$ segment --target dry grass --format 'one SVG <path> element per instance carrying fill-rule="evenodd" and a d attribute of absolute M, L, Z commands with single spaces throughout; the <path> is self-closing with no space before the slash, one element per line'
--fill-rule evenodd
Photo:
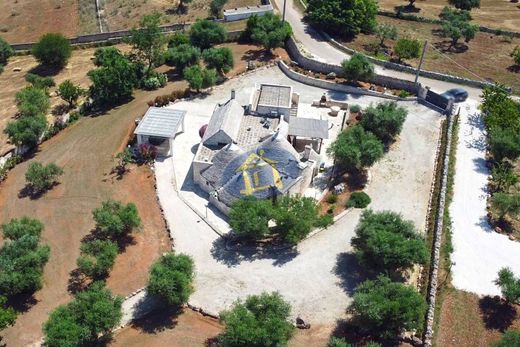
<path fill-rule="evenodd" d="M 472 10 L 472 15 L 475 21 L 481 25 L 493 28 L 520 31 L 520 4 L 511 2 L 510 0 L 481 0 L 481 8 Z M 446 0 L 417 0 L 415 7 L 420 11 L 412 13 L 424 17 L 437 19 L 440 12 L 447 4 Z M 380 8 L 384 10 L 393 11 L 396 6 L 402 6 L 408 3 L 403 0 L 378 0 Z"/>
<path fill-rule="evenodd" d="M 77 35 L 79 25 L 78 4 L 77 0 L 6 0 L 0 2 L 0 35 L 10 43 L 27 42 L 36 41 L 43 34 L 47 32 L 60 32 L 69 37 Z"/>
<path fill-rule="evenodd" d="M 486 347 L 490 346 L 499 339 L 502 333 L 508 328 L 520 328 L 520 307 L 517 305 L 514 307 L 506 305 L 497 298 L 485 297 L 481 298 L 476 295 L 458 290 L 452 289 L 446 292 L 441 310 L 440 323 L 436 339 L 436 346 L 482 347 Z"/>
<path fill-rule="evenodd" d="M 393 24 L 399 28 L 399 37 L 412 37 L 423 41 L 428 39 L 429 45 L 424 65 L 424 69 L 475 79 L 479 76 L 484 79 L 504 83 L 513 87 L 516 92 L 520 92 L 520 72 L 516 71 L 510 54 L 516 45 L 520 44 L 520 39 L 516 38 L 511 42 L 505 41 L 503 37 L 485 33 L 478 33 L 475 38 L 466 45 L 462 40 L 456 47 L 449 49 L 449 40 L 440 36 L 438 25 L 395 19 L 382 16 L 378 16 L 378 22 Z M 350 47 L 368 53 L 373 53 L 373 47 L 378 41 L 376 37 L 372 35 L 359 34 L 356 38 L 345 42 Z M 418 66 L 419 59 L 405 61 L 412 66 Z M 394 43 L 391 39 L 386 44 L 390 53 Z"/>

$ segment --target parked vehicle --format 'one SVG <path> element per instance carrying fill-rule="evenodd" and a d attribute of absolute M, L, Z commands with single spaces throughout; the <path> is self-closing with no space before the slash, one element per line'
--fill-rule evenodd
<path fill-rule="evenodd" d="M 456 102 L 464 102 L 468 97 L 468 92 L 465 90 L 461 88 L 453 88 L 441 94 L 443 96 L 448 99 L 452 99 Z"/>

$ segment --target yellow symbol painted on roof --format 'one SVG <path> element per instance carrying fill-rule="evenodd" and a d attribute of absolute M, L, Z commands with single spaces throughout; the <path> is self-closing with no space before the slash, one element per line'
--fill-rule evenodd
<path fill-rule="evenodd" d="M 264 151 L 260 151 L 260 156 L 255 153 L 251 153 L 237 169 L 236 172 L 242 172 L 244 183 L 244 188 L 239 192 L 244 195 L 251 195 L 256 192 L 266 190 L 274 186 L 271 184 L 262 185 L 260 174 L 265 174 L 266 170 L 261 168 L 270 165 L 272 177 L 272 181 L 277 189 L 283 189 L 283 183 L 278 172 L 275 167 L 276 161 L 263 157 Z"/>

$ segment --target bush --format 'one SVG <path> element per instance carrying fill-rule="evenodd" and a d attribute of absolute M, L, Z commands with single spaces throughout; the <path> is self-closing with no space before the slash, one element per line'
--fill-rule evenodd
<path fill-rule="evenodd" d="M 333 192 L 331 193 L 327 196 L 327 203 L 331 204 L 335 204 L 337 202 L 338 198 L 337 194 L 336 194 Z"/>
<path fill-rule="evenodd" d="M 409 92 L 405 90 L 400 90 L 398 94 L 399 97 L 402 98 L 406 98 L 410 96 L 411 96 L 413 95 Z"/>
<path fill-rule="evenodd" d="M 271 201 L 267 200 L 261 200 L 254 197 L 246 197 L 234 202 L 230 208 L 229 219 L 229 223 L 234 232 L 240 235 L 256 238 L 262 238 L 269 233 L 268 221 L 272 218 L 273 210 Z"/>
<path fill-rule="evenodd" d="M 84 94 L 84 90 L 80 87 L 74 84 L 70 80 L 66 80 L 59 85 L 58 89 L 58 93 L 62 100 L 68 103 L 69 107 L 72 108 L 75 106 L 80 96 Z"/>
<path fill-rule="evenodd" d="M 194 265 L 193 260 L 189 256 L 181 254 L 177 255 L 171 253 L 161 257 L 151 268 L 149 281 L 147 287 L 148 293 L 158 296 L 168 304 L 175 306 L 179 306 L 187 302 L 193 291 Z"/>
<path fill-rule="evenodd" d="M 42 36 L 38 42 L 32 47 L 32 53 L 37 60 L 42 64 L 58 68 L 65 66 L 72 53 L 72 48 L 68 39 L 59 33 L 49 33 Z"/>
<path fill-rule="evenodd" d="M 167 83 L 167 77 L 165 74 L 152 71 L 149 75 L 143 82 L 143 85 L 144 89 L 149 90 L 155 90 L 164 87 Z"/>
<path fill-rule="evenodd" d="M 123 301 L 122 297 L 114 296 L 109 289 L 104 288 L 103 283 L 94 283 L 86 290 L 78 293 L 72 302 L 66 305 L 61 305 L 51 312 L 48 319 L 44 324 L 43 329 L 45 346 L 65 347 L 70 346 L 94 346 L 99 344 L 99 340 L 109 340 L 112 331 L 119 323 L 122 317 L 121 305 Z"/>
<path fill-rule="evenodd" d="M 205 19 L 203 20 L 198 19 L 192 26 L 189 33 L 190 39 L 192 45 L 196 46 L 203 50 L 211 47 L 217 44 L 222 43 L 226 40 L 227 36 L 227 32 L 223 25 L 219 23 L 213 22 Z"/>
<path fill-rule="evenodd" d="M 401 62 L 402 60 L 418 58 L 420 55 L 421 48 L 421 44 L 417 39 L 400 38 L 396 43 L 394 47 L 394 52 L 398 57 L 398 61 Z"/>
<path fill-rule="evenodd" d="M 328 214 L 322 215 L 318 217 L 317 218 L 314 223 L 313 226 L 317 228 L 326 228 L 331 225 L 334 224 L 334 217 L 331 212 L 331 214 Z"/>
<path fill-rule="evenodd" d="M 520 346 L 520 330 L 509 328 L 504 334 L 499 341 L 494 344 L 493 343 L 493 347 L 516 347 Z"/>
<path fill-rule="evenodd" d="M 183 74 L 184 77 L 188 82 L 191 89 L 195 89 L 199 93 L 202 88 L 208 88 L 216 84 L 217 78 L 217 74 L 216 70 L 212 69 L 204 69 L 197 65 L 193 65 L 195 66 L 188 67 L 184 69 Z"/>
<path fill-rule="evenodd" d="M 473 25 L 470 23 L 471 17 L 468 11 L 462 10 L 456 10 L 446 7 L 441 12 L 440 16 L 443 21 L 442 26 L 442 32 L 443 36 L 451 38 L 451 46 L 457 45 L 458 40 L 463 36 L 466 42 L 468 42 L 474 38 L 476 33 L 480 30 L 478 25 Z"/>
<path fill-rule="evenodd" d="M 223 8 L 224 6 L 227 2 L 227 0 L 212 0 L 210 4 L 209 14 L 215 18 L 222 18 L 223 16 Z"/>
<path fill-rule="evenodd" d="M 371 202 L 369 195 L 364 192 L 353 192 L 349 198 L 346 205 L 347 208 L 366 208 Z"/>
<path fill-rule="evenodd" d="M 229 48 L 223 47 L 225 48 L 211 48 L 204 51 L 202 56 L 207 67 L 210 68 L 215 69 L 222 75 L 228 72 L 233 68 L 234 64 L 233 53 Z"/>
<path fill-rule="evenodd" d="M 84 275 L 93 279 L 98 279 L 106 277 L 113 266 L 118 253 L 118 246 L 115 242 L 107 240 L 94 240 L 83 243 L 81 246 L 81 255 L 77 260 L 77 265 L 80 272 L 84 274 Z"/>
<path fill-rule="evenodd" d="M 382 141 L 386 143 L 393 141 L 396 136 L 400 134 L 408 113 L 406 109 L 399 106 L 396 102 L 390 101 L 392 102 L 385 102 L 377 104 L 376 107 L 370 106 L 366 108 L 363 114 L 363 117 L 360 123 L 366 131 L 372 132 L 375 135 Z"/>
<path fill-rule="evenodd" d="M 50 107 L 50 101 L 46 91 L 41 89 L 34 86 L 28 86 L 17 92 L 15 98 L 16 103 L 21 116 L 24 117 L 35 117 L 37 116 L 46 115 Z"/>
<path fill-rule="evenodd" d="M 4 132 L 8 135 L 11 142 L 16 145 L 25 145 L 29 147 L 33 147 L 37 145 L 47 126 L 47 122 L 45 116 L 39 115 L 35 117 L 25 117 L 9 122 L 4 130 Z"/>
<path fill-rule="evenodd" d="M 512 160 L 514 160 L 520 156 L 520 131 L 513 128 L 507 127 L 492 127 L 489 132 L 489 147 L 494 159 L 497 161 L 501 161 L 506 158 Z"/>
<path fill-rule="evenodd" d="M 520 278 L 516 278 L 510 268 L 505 267 L 501 269 L 498 273 L 498 277 L 495 282 L 500 288 L 503 296 L 508 302 L 512 303 L 516 303 L 520 301 Z"/>
<path fill-rule="evenodd" d="M 186 67 L 194 65 L 198 65 L 200 58 L 201 53 L 199 48 L 188 44 L 180 44 L 169 49 L 167 53 L 165 58 L 167 63 L 175 66 L 178 71 L 182 71 Z"/>
<path fill-rule="evenodd" d="M 231 310 L 220 313 L 221 319 L 225 324 L 225 331 L 218 337 L 218 341 L 222 347 L 251 346 L 286 346 L 287 342 L 292 334 L 294 329 L 293 325 L 288 321 L 290 314 L 290 306 L 277 292 L 269 294 L 265 293 L 258 295 L 249 296 L 244 303 L 237 301 Z"/>
<path fill-rule="evenodd" d="M 375 271 L 389 273 L 394 273 L 409 269 L 415 264 L 424 264 L 428 257 L 427 247 L 424 238 L 416 232 L 415 227 L 412 222 L 404 220 L 399 214 L 390 211 L 374 212 L 369 209 L 363 212 L 360 222 L 356 228 L 356 235 L 352 240 L 352 244 L 359 262 L 364 265 Z"/>
<path fill-rule="evenodd" d="M 8 60 L 14 53 L 14 51 L 12 47 L 2 38 L 0 38 L 0 65 L 4 65 L 7 64 Z"/>
<path fill-rule="evenodd" d="M 362 80 L 366 80 L 372 77 L 374 73 L 374 67 L 372 63 L 362 54 L 356 53 L 348 60 L 344 60 L 342 63 L 342 67 L 345 74 L 348 79 L 354 81 Z"/>
<path fill-rule="evenodd" d="M 144 143 L 138 146 L 138 155 L 140 160 L 145 163 L 149 163 L 153 161 L 154 161 L 157 156 L 157 148 L 154 146 L 147 143 Z"/>
<path fill-rule="evenodd" d="M 55 82 L 52 77 L 43 77 L 35 74 L 29 73 L 24 77 L 26 81 L 32 84 L 32 86 L 41 89 L 47 89 L 56 85 Z"/>
<path fill-rule="evenodd" d="M 378 8 L 377 2 L 373 0 L 330 0 L 326 1 L 318 0 L 307 0 L 308 4 L 306 13 L 311 23 L 321 29 L 344 36 L 350 36 L 355 35 L 361 32 L 372 32 L 376 27 L 377 22 L 376 19 Z"/>
<path fill-rule="evenodd" d="M 4 238 L 12 240 L 16 240 L 19 239 L 25 235 L 35 236 L 35 237 L 39 238 L 43 229 L 43 224 L 39 220 L 26 217 L 22 217 L 20 220 L 16 219 L 12 219 L 6 224 L 2 224 L 1 226 L 3 233 Z"/>
<path fill-rule="evenodd" d="M 13 308 L 9 307 L 6 307 L 7 299 L 6 297 L 2 296 L 0 296 L 0 331 L 8 327 L 9 326 L 13 325 L 16 319 L 16 313 Z"/>
<path fill-rule="evenodd" d="M 380 140 L 373 134 L 365 131 L 361 125 L 357 125 L 346 129 L 340 133 L 336 139 L 331 145 L 327 151 L 327 153 L 331 155 L 342 165 L 349 171 L 361 170 L 372 165 L 384 155 L 384 147 Z"/>
<path fill-rule="evenodd" d="M 170 48 L 178 46 L 184 44 L 188 44 L 190 43 L 190 39 L 188 35 L 183 32 L 175 32 L 168 37 L 168 47 Z"/>
<path fill-rule="evenodd" d="M 483 88 L 483 101 L 480 107 L 485 117 L 484 119 L 488 130 L 503 128 L 510 128 L 520 133 L 520 111 L 519 104 L 513 100 L 506 89 L 503 85 L 495 85 L 495 86 Z M 494 134 L 488 134 L 491 139 Z"/>
<path fill-rule="evenodd" d="M 97 67 L 105 66 L 103 67 L 112 66 L 122 59 L 125 59 L 123 53 L 118 49 L 114 47 L 105 47 L 101 48 L 97 48 L 94 54 L 94 58 L 93 62 Z"/>
<path fill-rule="evenodd" d="M 124 205 L 120 202 L 112 200 L 108 200 L 103 202 L 101 207 L 93 210 L 93 216 L 96 223 L 96 229 L 100 237 L 113 239 L 122 236 L 127 233 L 131 232 L 133 228 L 139 227 L 142 224 L 135 204 L 131 203 Z"/>
<path fill-rule="evenodd" d="M 32 162 L 29 166 L 26 172 L 25 176 L 27 184 L 31 187 L 33 191 L 37 193 L 41 193 L 51 188 L 56 182 L 57 178 L 63 174 L 63 169 L 55 164 L 51 163 L 45 166 L 39 162 Z"/>
<path fill-rule="evenodd" d="M 520 45 L 517 45 L 514 49 L 511 54 L 512 59 L 513 57 L 514 62 L 516 65 L 520 65 Z"/>
<path fill-rule="evenodd" d="M 264 47 L 264 49 L 269 51 L 278 47 L 283 47 L 284 43 L 292 35 L 292 30 L 288 22 L 283 22 L 279 16 L 271 13 L 268 13 L 261 16 L 253 16 L 248 19 L 246 30 L 244 35 L 253 42 Z"/>
<path fill-rule="evenodd" d="M 25 293 L 32 293 L 42 287 L 42 278 L 43 268 L 49 259 L 50 249 L 48 246 L 39 244 L 41 230 L 38 231 L 39 227 L 36 222 L 32 222 L 23 226 L 19 224 L 15 227 L 14 224 L 10 225 L 7 230 L 4 227 L 4 235 L 7 239 L 0 249 L 0 286 L 0 293 L 9 296 Z M 16 228 L 15 231 L 8 229 L 10 228 Z"/>
<path fill-rule="evenodd" d="M 392 282 L 388 277 L 380 276 L 375 280 L 368 280 L 362 283 L 356 288 L 350 310 L 353 314 L 353 322 L 363 331 L 375 336 L 383 338 L 394 338 L 404 331 L 410 331 L 415 330 L 421 327 L 423 322 L 427 306 L 425 300 L 422 296 L 415 288 L 398 283 Z"/>
<path fill-rule="evenodd" d="M 353 113 L 359 113 L 361 111 L 361 107 L 362 106 L 358 105 L 355 104 L 350 106 L 350 112 Z"/>

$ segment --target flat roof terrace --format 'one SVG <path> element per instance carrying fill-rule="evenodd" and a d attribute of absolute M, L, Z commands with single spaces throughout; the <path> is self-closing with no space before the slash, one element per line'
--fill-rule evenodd
<path fill-rule="evenodd" d="M 276 85 L 262 84 L 260 87 L 258 101 L 258 105 L 266 106 L 283 107 L 290 108 L 292 103 L 291 104 L 292 96 L 292 87 L 288 86 L 280 85 Z"/>

